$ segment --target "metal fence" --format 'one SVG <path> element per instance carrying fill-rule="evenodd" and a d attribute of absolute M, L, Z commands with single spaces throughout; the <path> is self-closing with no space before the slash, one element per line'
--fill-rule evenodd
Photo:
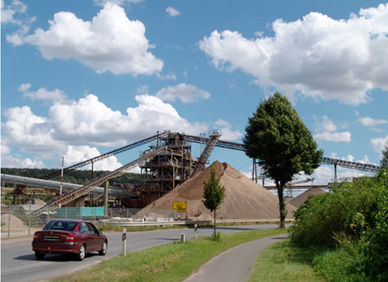
<path fill-rule="evenodd" d="M 104 224 L 111 222 L 109 221 L 146 222 L 169 221 L 181 219 L 181 216 L 170 210 L 155 210 L 144 214 L 141 209 L 121 208 L 108 208 L 107 212 L 107 216 L 105 216 L 105 209 L 102 207 L 64 207 L 60 209 L 56 207 L 49 207 L 39 215 L 34 215 L 32 212 L 41 206 L 35 205 L 12 205 L 8 206 L 2 205 L 1 210 L 1 237 L 6 238 L 28 236 L 32 236 L 36 230 L 41 230 L 50 220 L 57 219 L 84 219 L 92 221 L 98 225 L 100 221 Z M 182 219 L 185 217 L 182 213 Z"/>

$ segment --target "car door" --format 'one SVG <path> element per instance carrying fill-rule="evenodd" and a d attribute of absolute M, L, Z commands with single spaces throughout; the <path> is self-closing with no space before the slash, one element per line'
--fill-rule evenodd
<path fill-rule="evenodd" d="M 91 252 L 95 250 L 95 246 L 93 244 L 93 235 L 89 227 L 86 223 L 87 222 L 82 222 L 80 227 L 79 230 L 80 234 L 81 232 L 81 236 L 80 236 L 83 242 L 85 243 L 86 247 L 86 252 Z"/>
<path fill-rule="evenodd" d="M 88 225 L 92 235 L 93 239 L 93 244 L 94 250 L 98 251 L 101 250 L 104 240 L 100 235 L 98 230 L 92 223 L 88 222 L 87 225 Z"/>

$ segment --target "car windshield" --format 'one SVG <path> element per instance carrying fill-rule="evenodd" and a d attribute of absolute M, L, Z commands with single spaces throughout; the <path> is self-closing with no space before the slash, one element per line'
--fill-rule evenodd
<path fill-rule="evenodd" d="M 42 229 L 45 230 L 58 230 L 69 231 L 73 231 L 75 227 L 77 224 L 77 222 L 61 221 L 51 221 Z"/>

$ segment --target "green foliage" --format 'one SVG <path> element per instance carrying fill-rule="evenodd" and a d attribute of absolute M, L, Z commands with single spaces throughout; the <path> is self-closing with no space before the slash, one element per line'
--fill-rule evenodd
<path fill-rule="evenodd" d="M 320 194 L 309 199 L 296 213 L 296 223 L 291 229 L 293 242 L 309 246 L 320 244 L 330 248 L 325 252 L 315 257 L 313 263 L 316 270 L 325 275 L 328 281 L 388 281 L 388 169 L 382 168 L 376 177 L 359 179 L 353 184 L 343 184 L 334 189 L 333 193 Z"/>
<path fill-rule="evenodd" d="M 298 281 L 302 282 L 309 281 L 325 281 L 322 276 L 315 272 L 311 264 L 314 256 L 320 252 L 320 250 L 315 248 L 301 248 L 292 243 L 289 238 L 288 238 L 269 246 L 261 252 L 252 268 L 248 281 L 250 282 L 257 281 L 263 282 L 282 281 L 288 281 L 293 282 Z"/>
<path fill-rule="evenodd" d="M 285 205 L 283 199 L 283 192 L 285 184 L 291 181 L 295 175 L 302 171 L 309 175 L 319 166 L 322 158 L 323 150 L 317 150 L 317 145 L 308 129 L 296 111 L 286 97 L 277 92 L 273 96 L 260 103 L 253 117 L 249 118 L 248 123 L 243 141 L 246 151 L 247 156 L 252 158 L 259 159 L 264 170 L 265 175 L 275 180 L 278 191 L 281 223 L 282 222 L 284 226 L 285 213 Z"/>
<path fill-rule="evenodd" d="M 212 166 L 211 173 L 209 180 L 204 182 L 204 192 L 203 194 L 204 198 L 203 202 L 206 208 L 213 212 L 214 211 L 221 205 L 224 199 L 224 195 L 225 191 L 224 187 L 220 185 L 220 179 L 217 179 L 215 170 Z"/>
<path fill-rule="evenodd" d="M 218 242 L 222 242 L 222 233 L 220 232 L 215 233 L 217 234 L 213 234 L 212 239 L 213 237 L 213 240 Z"/>
<path fill-rule="evenodd" d="M 204 199 L 203 202 L 206 208 L 213 212 L 214 212 L 214 231 L 213 235 L 215 239 L 217 235 L 216 228 L 216 211 L 223 201 L 225 196 L 225 189 L 224 187 L 220 185 L 220 179 L 216 178 L 216 173 L 214 167 L 211 168 L 211 173 L 210 177 L 208 181 L 204 181 L 204 190 L 203 195 Z"/>
<path fill-rule="evenodd" d="M 300 207 L 295 214 L 295 223 L 291 229 L 293 241 L 303 245 L 322 244 L 333 248 L 337 243 L 335 239 L 335 234 L 342 232 L 349 236 L 352 240 L 358 240 L 362 232 L 368 227 L 373 227 L 374 223 L 373 214 L 376 212 L 379 195 L 381 188 L 375 179 L 366 177 L 357 180 L 355 183 L 343 183 L 338 186 L 333 188 L 333 193 L 324 193 L 309 198 L 307 202 Z"/>
<path fill-rule="evenodd" d="M 54 172 L 59 169 L 30 169 L 8 168 L 1 168 L 2 173 L 7 174 L 26 177 L 35 178 L 40 178 L 44 176 Z M 63 177 L 63 181 L 66 182 L 78 184 L 84 184 L 91 180 L 92 172 L 89 170 L 74 170 L 70 171 L 66 171 Z M 119 186 L 126 183 L 130 183 L 134 185 L 139 185 L 140 181 L 140 174 L 127 173 L 109 180 L 110 186 Z M 105 171 L 94 171 L 94 177 L 97 177 L 107 172 Z M 53 178 L 52 180 L 56 181 L 60 181 L 60 176 Z"/>
<path fill-rule="evenodd" d="M 383 167 L 388 168 L 388 141 L 383 151 L 382 152 L 382 158 L 380 163 L 381 167 Z"/>

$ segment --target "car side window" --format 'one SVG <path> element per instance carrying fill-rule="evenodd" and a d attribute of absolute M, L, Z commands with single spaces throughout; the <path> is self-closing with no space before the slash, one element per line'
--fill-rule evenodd
<path fill-rule="evenodd" d="M 83 222 L 80 227 L 79 229 L 80 233 L 91 233 L 89 228 L 87 224 L 84 222 Z"/>
<path fill-rule="evenodd" d="M 88 225 L 92 233 L 96 234 L 100 234 L 99 233 L 97 229 L 93 224 L 89 223 L 88 224 Z"/>

